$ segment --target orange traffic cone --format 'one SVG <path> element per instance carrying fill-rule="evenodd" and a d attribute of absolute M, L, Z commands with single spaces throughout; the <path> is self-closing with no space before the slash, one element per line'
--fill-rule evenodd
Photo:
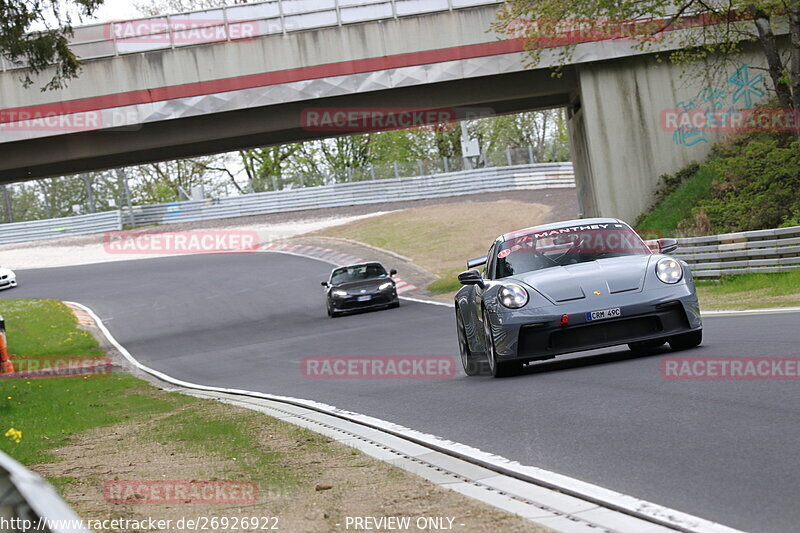
<path fill-rule="evenodd" d="M 5 373 L 12 373 L 15 371 L 8 352 L 6 338 L 4 319 L 0 316 L 0 374 Z"/>

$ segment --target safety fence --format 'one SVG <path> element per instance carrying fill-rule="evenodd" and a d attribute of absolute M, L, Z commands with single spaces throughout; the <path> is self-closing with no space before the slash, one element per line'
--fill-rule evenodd
<path fill-rule="evenodd" d="M 575 187 L 572 164 L 567 162 L 498 167 L 424 176 L 395 178 L 273 191 L 231 197 L 140 206 L 96 214 L 0 225 L 0 244 L 47 239 L 68 235 L 77 235 L 120 230 L 123 226 L 132 227 L 189 222 L 293 211 L 425 199 L 491 192 Z"/>
<path fill-rule="evenodd" d="M 500 191 L 574 187 L 575 183 L 571 163 L 550 163 L 475 170 L 426 176 L 386 179 L 258 193 L 234 197 L 134 207 L 131 213 L 123 213 L 123 221 L 126 225 L 137 226 L 175 223 L 324 208 L 437 198 Z"/>
<path fill-rule="evenodd" d="M 100 233 L 122 229 L 121 214 L 119 210 L 107 212 L 60 218 L 5 224 L 0 225 L 0 244 L 57 238 L 66 235 L 78 235 Z"/>
<path fill-rule="evenodd" d="M 689 263 L 695 278 L 717 278 L 721 276 L 754 273 L 765 273 L 786 272 L 800 267 L 800 225 L 792 227 L 678 239 L 679 247 L 674 255 Z"/>

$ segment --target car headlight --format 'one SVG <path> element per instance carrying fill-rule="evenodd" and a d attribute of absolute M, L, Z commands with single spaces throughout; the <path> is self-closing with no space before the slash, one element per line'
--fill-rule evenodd
<path fill-rule="evenodd" d="M 665 257 L 659 260 L 656 265 L 656 274 L 661 281 L 668 284 L 673 284 L 679 282 L 683 276 L 683 271 L 679 262 L 674 259 Z"/>
<path fill-rule="evenodd" d="M 386 282 L 382 284 L 377 288 L 381 291 L 387 290 L 394 286 L 394 283 L 392 282 Z"/>
<path fill-rule="evenodd" d="M 498 299 L 502 305 L 508 308 L 517 309 L 522 307 L 527 304 L 529 297 L 528 293 L 522 286 L 515 284 L 504 284 L 498 294 Z"/>
<path fill-rule="evenodd" d="M 331 290 L 331 294 L 335 297 L 347 297 L 348 295 L 347 291 L 339 289 Z"/>

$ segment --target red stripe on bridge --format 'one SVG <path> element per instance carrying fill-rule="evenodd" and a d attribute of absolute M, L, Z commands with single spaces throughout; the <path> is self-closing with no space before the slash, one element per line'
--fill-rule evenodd
<path fill-rule="evenodd" d="M 0 110 L 0 123 L 20 121 L 19 114 L 26 113 L 31 117 L 61 115 L 170 100 L 267 86 L 307 80 L 451 61 L 506 54 L 523 51 L 523 41 L 516 39 L 439 49 L 348 61 L 262 73 L 148 89 L 138 90 L 52 103 L 4 109 Z"/>

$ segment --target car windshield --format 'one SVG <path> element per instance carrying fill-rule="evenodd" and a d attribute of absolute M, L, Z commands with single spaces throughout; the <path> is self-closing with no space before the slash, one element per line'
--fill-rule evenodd
<path fill-rule="evenodd" d="M 604 258 L 632 255 L 651 254 L 650 250 L 640 237 L 629 227 L 623 224 L 609 223 L 565 227 L 543 231 L 516 234 L 501 244 L 497 250 L 496 279 L 532 271 L 593 261 Z"/>
<path fill-rule="evenodd" d="M 335 285 L 357 281 L 370 279 L 387 277 L 388 275 L 383 266 L 379 264 L 369 264 L 367 265 L 361 265 L 344 267 L 334 270 L 331 276 L 331 284 Z"/>

